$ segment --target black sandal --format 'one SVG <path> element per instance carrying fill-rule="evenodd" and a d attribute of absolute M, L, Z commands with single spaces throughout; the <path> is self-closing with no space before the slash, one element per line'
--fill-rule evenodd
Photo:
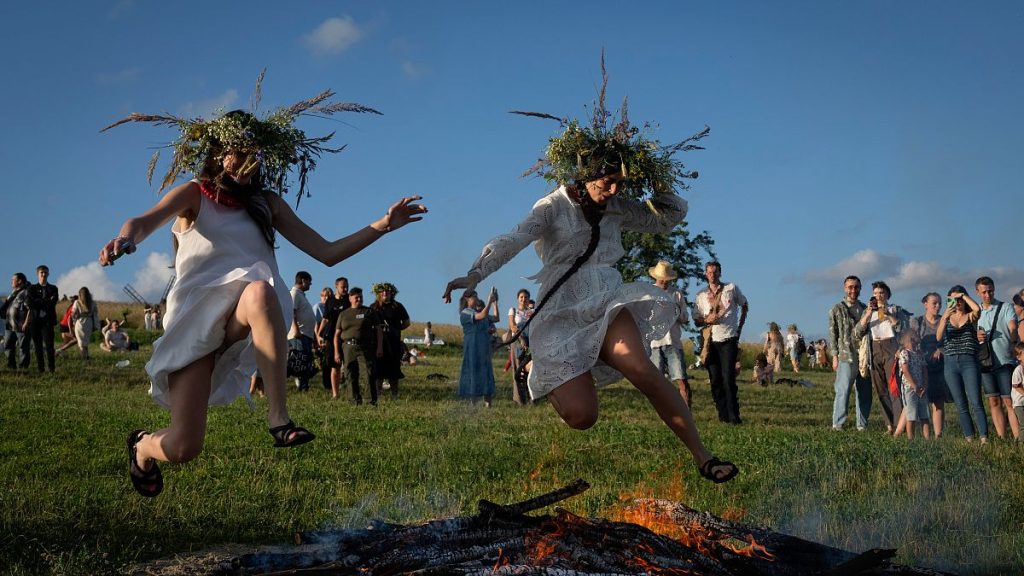
<path fill-rule="evenodd" d="M 716 457 L 712 457 L 699 467 L 700 474 L 705 478 L 719 484 L 729 481 L 739 473 L 739 468 L 734 464 L 730 462 L 721 460 Z M 723 474 L 721 468 L 726 468 Z"/>
<path fill-rule="evenodd" d="M 314 439 L 315 435 L 306 429 L 295 425 L 293 421 L 289 420 L 286 424 L 274 427 L 269 429 L 270 434 L 275 438 L 274 447 L 292 447 L 307 443 Z"/>
<path fill-rule="evenodd" d="M 155 460 L 148 471 L 140 468 L 137 463 L 137 443 L 149 432 L 139 429 L 131 432 L 127 438 L 127 448 L 129 460 L 129 476 L 135 490 L 141 495 L 148 498 L 154 498 L 163 491 L 163 480 L 161 471 Z"/>

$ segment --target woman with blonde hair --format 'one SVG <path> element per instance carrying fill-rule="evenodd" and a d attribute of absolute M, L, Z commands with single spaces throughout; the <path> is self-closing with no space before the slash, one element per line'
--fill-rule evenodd
<path fill-rule="evenodd" d="M 772 366 L 775 373 L 780 372 L 782 359 L 785 347 L 784 337 L 778 324 L 774 322 L 770 322 L 762 352 L 765 354 L 768 364 Z"/>
<path fill-rule="evenodd" d="M 100 326 L 100 319 L 97 306 L 92 297 L 88 287 L 81 287 L 78 294 L 78 298 L 73 305 L 72 319 L 74 323 L 74 331 L 81 357 L 86 359 L 90 358 L 88 349 L 93 331 Z"/>

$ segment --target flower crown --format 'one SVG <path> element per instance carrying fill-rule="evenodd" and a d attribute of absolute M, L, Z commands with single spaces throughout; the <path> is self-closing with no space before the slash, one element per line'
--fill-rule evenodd
<path fill-rule="evenodd" d="M 232 111 L 211 120 L 199 118 L 184 118 L 168 114 L 154 115 L 134 113 L 102 129 L 101 132 L 129 122 L 147 122 L 157 125 L 175 125 L 181 133 L 177 139 L 164 147 L 174 147 L 174 155 L 167 172 L 162 180 L 159 191 L 163 191 L 175 181 L 182 172 L 200 175 L 208 159 L 220 160 L 228 150 L 244 153 L 246 157 L 240 172 L 255 174 L 259 185 L 282 196 L 288 192 L 287 181 L 289 172 L 294 165 L 298 167 L 299 190 L 296 202 L 296 209 L 305 191 L 308 175 L 315 167 L 317 159 L 324 153 L 338 153 L 346 147 L 328 148 L 322 145 L 334 137 L 334 132 L 321 137 L 310 137 L 292 124 L 299 115 L 325 116 L 340 112 L 349 112 L 382 114 L 377 110 L 355 103 L 323 103 L 336 94 L 329 89 L 308 100 L 301 101 L 286 108 L 278 108 L 261 119 L 254 116 L 260 100 L 264 70 L 258 77 L 252 103 L 252 112 Z M 148 163 L 147 181 L 152 183 L 152 178 L 160 153 L 159 148 Z"/>
<path fill-rule="evenodd" d="M 606 89 L 608 80 L 602 51 L 601 61 L 602 85 L 589 122 L 586 126 L 575 119 L 563 118 L 544 113 L 516 111 L 510 113 L 555 120 L 565 129 L 559 134 L 550 138 L 544 156 L 522 175 L 537 174 L 558 185 L 584 182 L 605 176 L 614 171 L 620 171 L 625 178 L 622 194 L 638 200 L 689 187 L 685 180 L 698 178 L 698 172 L 687 170 L 683 163 L 672 156 L 677 152 L 704 149 L 694 143 L 709 134 L 710 130 L 707 126 L 701 131 L 678 143 L 664 146 L 659 141 L 648 136 L 652 129 L 651 123 L 644 123 L 642 127 L 633 126 L 628 119 L 628 99 L 624 100 L 616 115 L 608 111 L 605 104 Z"/>
<path fill-rule="evenodd" d="M 392 283 L 388 282 L 383 282 L 381 283 L 377 283 L 373 285 L 372 290 L 375 295 L 380 293 L 386 290 L 391 293 L 393 297 L 398 294 L 398 290 Z"/>

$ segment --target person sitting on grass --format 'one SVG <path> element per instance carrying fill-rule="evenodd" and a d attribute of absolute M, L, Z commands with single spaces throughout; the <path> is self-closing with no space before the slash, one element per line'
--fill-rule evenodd
<path fill-rule="evenodd" d="M 122 330 L 120 321 L 116 320 L 112 320 L 107 323 L 103 330 L 103 341 L 100 346 L 103 350 L 108 352 L 121 351 L 128 351 L 132 349 L 130 336 L 126 332 Z"/>
<path fill-rule="evenodd" d="M 289 171 L 296 166 L 300 174 L 299 199 L 304 196 L 306 176 L 322 153 L 339 151 L 322 147 L 329 137 L 311 138 L 292 124 L 299 115 L 323 115 L 340 111 L 377 112 L 355 104 L 323 103 L 334 93 L 328 90 L 315 98 L 273 112 L 262 120 L 240 109 L 211 120 L 133 114 L 107 128 L 134 121 L 176 125 L 181 131 L 164 185 L 170 185 L 181 172 L 192 172 L 198 178 L 174 187 L 150 211 L 126 221 L 115 238 L 103 246 L 98 257 L 102 265 L 111 265 L 120 255 L 133 253 L 138 244 L 172 219 L 176 249 L 175 264 L 177 279 L 167 296 L 164 333 L 154 344 L 152 356 L 146 367 L 151 379 L 151 397 L 171 411 L 170 426 L 152 433 L 139 429 L 127 436 L 129 478 L 138 493 L 152 498 L 163 490 L 163 477 L 156 461 L 187 462 L 199 456 L 206 436 L 208 408 L 212 404 L 228 404 L 249 391 L 250 377 L 257 365 L 263 378 L 269 406 L 269 431 L 276 447 L 294 447 L 314 440 L 314 434 L 291 421 L 286 404 L 287 327 L 291 325 L 292 303 L 288 288 L 279 272 L 275 254 L 278 232 L 302 251 L 330 267 L 355 254 L 387 234 L 419 219 L 427 210 L 416 196 L 402 198 L 370 225 L 339 240 L 328 241 L 299 218 L 284 199 Z"/>
<path fill-rule="evenodd" d="M 774 382 L 774 368 L 773 364 L 769 362 L 767 354 L 759 352 L 756 357 L 753 372 L 752 382 L 757 383 L 765 387 Z"/>

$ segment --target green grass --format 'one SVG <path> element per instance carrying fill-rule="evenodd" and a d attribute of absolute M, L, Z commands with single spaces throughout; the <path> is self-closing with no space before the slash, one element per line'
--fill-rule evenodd
<path fill-rule="evenodd" d="M 266 429 L 264 400 L 252 411 L 243 402 L 211 409 L 206 447 L 198 459 L 186 465 L 163 465 L 166 491 L 153 501 L 137 497 L 127 479 L 123 439 L 134 427 L 159 428 L 170 416 L 149 399 L 143 366 L 148 346 L 141 353 L 110 355 L 95 349 L 89 364 L 73 356 L 60 358 L 56 375 L 0 373 L 0 573 L 114 573 L 132 564 L 233 543 L 251 545 L 290 542 L 294 532 L 332 525 L 360 526 L 372 518 L 408 523 L 446 515 L 474 513 L 478 498 L 514 502 L 584 477 L 593 488 L 563 505 L 581 514 L 611 516 L 620 507 L 619 495 L 643 493 L 683 501 L 694 507 L 857 551 L 875 547 L 899 547 L 899 561 L 970 574 L 1015 573 L 1024 562 L 1023 447 L 996 439 L 990 447 L 964 443 L 952 413 L 946 414 L 947 436 L 939 441 L 910 443 L 885 436 L 877 413 L 865 433 L 830 431 L 832 374 L 803 371 L 815 388 L 740 385 L 744 426 L 734 427 L 717 423 L 704 371 L 694 374 L 695 416 L 705 441 L 715 453 L 739 463 L 742 474 L 721 487 L 700 479 L 691 461 L 638 392 L 622 382 L 600 392 L 602 415 L 596 427 L 583 433 L 566 428 L 547 404 L 520 408 L 510 402 L 510 377 L 500 371 L 504 357 L 494 357 L 499 381 L 498 399 L 491 410 L 454 399 L 461 350 L 429 348 L 429 364 L 406 368 L 401 402 L 383 401 L 379 408 L 332 401 L 320 388 L 307 394 L 289 393 L 289 409 L 297 422 L 319 434 L 314 444 L 292 450 L 275 450 Z M 447 340 L 458 340 L 457 328 L 437 326 L 434 331 Z M 425 379 L 434 372 L 451 376 L 451 383 Z M 113 363 L 130 357 L 132 366 L 118 370 Z"/>

